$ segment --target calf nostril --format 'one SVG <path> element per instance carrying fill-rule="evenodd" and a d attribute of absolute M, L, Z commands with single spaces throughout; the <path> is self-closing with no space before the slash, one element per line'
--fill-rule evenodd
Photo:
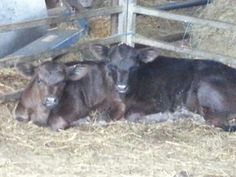
<path fill-rule="evenodd" d="M 121 84 L 117 86 L 118 88 L 122 89 L 126 89 L 127 86 L 122 84 Z"/>
<path fill-rule="evenodd" d="M 54 100 L 54 104 L 58 104 L 58 99 L 56 97 Z"/>

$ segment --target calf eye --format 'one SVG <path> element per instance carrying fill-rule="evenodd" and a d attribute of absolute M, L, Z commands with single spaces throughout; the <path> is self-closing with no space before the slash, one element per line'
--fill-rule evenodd
<path fill-rule="evenodd" d="M 42 85 L 44 84 L 44 81 L 41 79 L 37 79 L 37 84 Z"/>
<path fill-rule="evenodd" d="M 38 84 L 42 83 L 42 81 L 43 80 L 39 79 L 37 81 Z"/>

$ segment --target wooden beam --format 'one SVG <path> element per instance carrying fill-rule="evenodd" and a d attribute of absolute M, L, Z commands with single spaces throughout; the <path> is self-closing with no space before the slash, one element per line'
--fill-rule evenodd
<path fill-rule="evenodd" d="M 132 40 L 133 35 L 135 34 L 136 28 L 136 14 L 134 12 L 134 7 L 136 6 L 137 2 L 137 0 L 127 0 L 128 4 L 126 5 L 128 6 L 127 13 L 127 20 L 126 18 L 127 22 L 126 33 L 127 34 L 126 37 L 126 44 L 132 46 L 134 46 L 134 44 Z"/>
<path fill-rule="evenodd" d="M 119 6 L 123 7 L 122 8 L 122 14 L 121 12 L 118 16 L 118 34 L 122 36 L 121 40 L 122 38 L 121 42 L 126 43 L 126 37 L 125 35 L 127 31 L 126 32 L 127 26 L 127 15 L 128 17 L 127 12 L 128 8 L 127 4 L 128 6 L 127 0 L 119 0 Z"/>
<path fill-rule="evenodd" d="M 232 57 L 228 56 L 220 55 L 204 51 L 198 50 L 192 50 L 194 49 L 180 47 L 166 42 L 153 40 L 146 38 L 140 35 L 135 35 L 134 39 L 133 37 L 133 42 L 140 44 L 154 47 L 166 50 L 173 51 L 179 53 L 188 54 L 195 57 L 200 57 L 203 59 L 210 59 L 222 62 L 223 63 L 234 66 L 235 68 L 236 64 L 236 59 Z"/>
<path fill-rule="evenodd" d="M 112 14 L 111 17 L 111 34 L 113 35 L 117 34 L 118 30 L 118 15 L 116 14 Z M 112 0 L 111 3 L 112 8 L 113 6 L 117 6 L 119 4 L 118 0 Z"/>
<path fill-rule="evenodd" d="M 0 32 L 4 32 L 14 30 L 26 28 L 36 27 L 37 26 L 53 24 L 58 23 L 67 22 L 75 20 L 97 16 L 105 15 L 109 15 L 119 13 L 123 12 L 122 11 L 122 7 L 118 6 L 114 6 L 116 7 L 106 8 L 101 8 L 93 10 L 88 11 L 84 11 L 80 13 L 70 16 L 53 16 L 46 18 L 41 19 L 33 20 L 22 22 L 4 25 L 1 25 L 0 28 Z"/>
<path fill-rule="evenodd" d="M 152 8 L 148 8 L 139 6 L 135 6 L 134 9 L 134 11 L 135 13 L 144 15 L 158 17 L 171 20 L 178 21 L 186 23 L 191 23 L 200 25 L 204 25 L 222 29 L 232 30 L 236 30 L 236 25 L 232 23 L 228 23 L 214 20 L 204 19 L 193 17 L 181 15 L 171 13 L 159 10 L 154 9 Z"/>

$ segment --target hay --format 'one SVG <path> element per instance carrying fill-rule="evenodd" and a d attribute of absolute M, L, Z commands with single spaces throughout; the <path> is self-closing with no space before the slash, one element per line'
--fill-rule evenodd
<path fill-rule="evenodd" d="M 204 50 L 220 54 L 227 55 L 234 57 L 236 57 L 236 46 L 235 44 L 236 32 L 234 31 L 217 29 L 206 26 L 202 26 L 194 25 L 191 32 L 192 34 L 192 40 L 191 40 L 193 49 L 197 49 Z M 208 19 L 217 20 L 225 22 L 235 23 L 236 25 L 236 7 L 235 9 L 236 1 L 234 0 L 216 0 L 211 4 L 210 4 L 200 13 L 199 17 Z"/>
<path fill-rule="evenodd" d="M 32 124 L 21 124 L 13 120 L 11 113 L 14 105 L 10 104 L 0 106 L 1 113 L 0 128 L 0 174 L 7 177 L 20 176 L 71 176 L 97 177 L 100 176 L 138 176 L 143 177 L 152 176 L 171 177 L 183 171 L 190 176 L 199 177 L 206 176 L 235 176 L 236 138 L 236 134 L 223 132 L 219 130 L 194 121 L 186 117 L 186 111 L 184 114 L 186 118 L 179 121 L 168 122 L 152 125 L 134 124 L 121 121 L 113 123 L 105 128 L 97 125 L 92 124 L 66 130 L 67 131 L 53 132 L 48 129 L 38 127 Z M 183 113 L 179 112 L 171 115 L 174 116 L 179 116 Z M 189 113 L 190 117 L 195 114 Z M 169 114 L 165 116 L 172 116 Z"/>

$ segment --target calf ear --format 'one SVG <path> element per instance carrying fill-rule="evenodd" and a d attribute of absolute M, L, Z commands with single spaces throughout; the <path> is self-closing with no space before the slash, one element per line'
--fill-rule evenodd
<path fill-rule="evenodd" d="M 20 74 L 27 79 L 31 79 L 34 75 L 36 70 L 36 68 L 33 64 L 29 63 L 17 63 L 15 66 L 16 69 L 19 74 Z"/>
<path fill-rule="evenodd" d="M 88 71 L 89 71 L 89 67 L 85 65 L 81 65 L 77 64 L 77 65 L 70 66 L 66 68 L 67 78 L 70 80 L 74 81 L 79 80 L 87 75 Z"/>
<path fill-rule="evenodd" d="M 108 52 L 109 48 L 101 44 L 93 44 L 89 46 L 90 53 L 91 52 L 94 56 L 95 58 L 100 60 L 105 59 L 107 58 L 108 54 Z"/>
<path fill-rule="evenodd" d="M 138 56 L 139 60 L 145 63 L 151 62 L 152 61 L 157 57 L 160 55 L 160 50 L 155 48 L 151 48 L 150 47 L 146 48 L 139 50 L 139 54 Z"/>

